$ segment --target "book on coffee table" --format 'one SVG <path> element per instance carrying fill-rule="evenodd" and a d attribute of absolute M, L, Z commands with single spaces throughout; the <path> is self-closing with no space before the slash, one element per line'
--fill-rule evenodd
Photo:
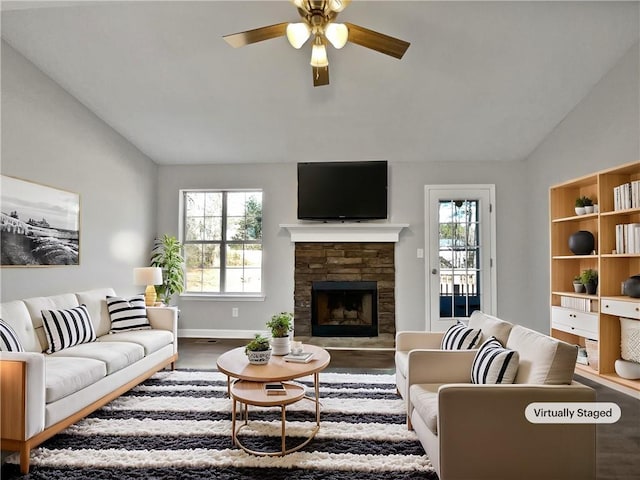
<path fill-rule="evenodd" d="M 311 361 L 313 356 L 313 352 L 303 352 L 299 353 L 290 353 L 284 356 L 284 360 L 290 362 L 303 363 L 307 363 Z"/>
<path fill-rule="evenodd" d="M 285 387 L 282 383 L 278 382 L 269 382 L 264 384 L 264 390 L 267 395 L 286 395 L 286 391 Z"/>

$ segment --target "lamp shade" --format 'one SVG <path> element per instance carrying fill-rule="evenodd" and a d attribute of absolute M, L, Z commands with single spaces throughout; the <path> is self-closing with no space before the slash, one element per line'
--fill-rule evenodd
<path fill-rule="evenodd" d="M 339 23 L 329 23 L 325 29 L 325 36 L 331 43 L 336 49 L 341 49 L 346 43 L 348 39 L 348 29 L 346 25 Z"/>
<path fill-rule="evenodd" d="M 300 23 L 291 23 L 287 25 L 286 32 L 287 38 L 289 42 L 293 47 L 297 49 L 301 48 L 310 36 L 311 32 L 310 27 L 306 23 L 302 22 Z"/>
<path fill-rule="evenodd" d="M 310 65 L 314 67 L 324 67 L 328 66 L 328 60 L 327 56 L 326 49 L 323 43 L 317 39 L 312 48 L 312 53 Z"/>
<path fill-rule="evenodd" d="M 162 278 L 162 269 L 159 267 L 142 267 L 138 268 L 134 268 L 134 285 L 160 285 L 163 283 Z"/>

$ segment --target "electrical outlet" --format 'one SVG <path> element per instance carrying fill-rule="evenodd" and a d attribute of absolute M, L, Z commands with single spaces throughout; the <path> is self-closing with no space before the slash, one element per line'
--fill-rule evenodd
<path fill-rule="evenodd" d="M 233 307 L 232 310 L 232 317 L 238 317 L 239 315 L 239 309 L 237 307 Z"/>
<path fill-rule="evenodd" d="M 417 258 L 424 258 L 424 249 L 420 248 L 418 248 L 417 251 Z"/>

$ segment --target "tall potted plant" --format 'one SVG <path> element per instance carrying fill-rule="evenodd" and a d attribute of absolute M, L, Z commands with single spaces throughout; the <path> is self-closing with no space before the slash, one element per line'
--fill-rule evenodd
<path fill-rule="evenodd" d="M 267 328 L 271 331 L 272 340 L 271 342 L 273 355 L 285 355 L 289 354 L 291 350 L 290 339 L 289 335 L 293 328 L 293 314 L 288 312 L 282 312 L 272 316 L 270 320 L 266 324 Z"/>
<path fill-rule="evenodd" d="M 155 267 L 161 267 L 163 274 L 163 284 L 156 287 L 157 294 L 163 303 L 169 304 L 172 296 L 181 293 L 184 289 L 184 260 L 182 254 L 182 244 L 178 241 L 176 237 L 165 234 L 160 238 L 155 239 L 151 257 L 151 265 Z"/>

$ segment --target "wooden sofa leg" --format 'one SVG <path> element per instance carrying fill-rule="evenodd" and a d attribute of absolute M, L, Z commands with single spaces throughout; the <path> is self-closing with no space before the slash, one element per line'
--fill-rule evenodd
<path fill-rule="evenodd" d="M 407 429 L 410 431 L 414 430 L 413 429 L 411 420 L 409 415 L 407 415 Z"/>
<path fill-rule="evenodd" d="M 30 448 L 29 444 L 25 442 L 21 447 L 19 455 L 20 455 L 20 470 L 22 474 L 28 474 L 30 467 Z"/>

